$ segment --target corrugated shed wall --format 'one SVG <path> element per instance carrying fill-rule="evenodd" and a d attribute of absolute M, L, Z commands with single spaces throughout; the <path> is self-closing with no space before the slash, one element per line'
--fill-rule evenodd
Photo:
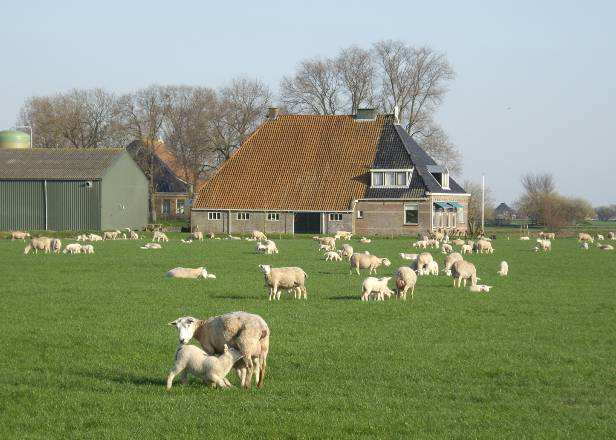
<path fill-rule="evenodd" d="M 41 230 L 45 228 L 45 213 L 44 194 L 43 189 L 44 185 L 43 181 L 0 180 L 0 229 L 5 230 L 28 229 L 36 229 Z"/>
<path fill-rule="evenodd" d="M 47 181 L 48 207 L 48 229 L 57 231 L 72 230 L 100 230 L 100 193 L 101 186 L 100 181 L 92 181 L 90 186 L 84 181 Z"/>

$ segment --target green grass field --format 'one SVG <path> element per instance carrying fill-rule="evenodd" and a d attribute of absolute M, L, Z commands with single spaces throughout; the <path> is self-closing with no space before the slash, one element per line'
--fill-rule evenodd
<path fill-rule="evenodd" d="M 483 283 L 496 286 L 488 295 L 451 288 L 451 277 L 419 277 L 414 301 L 359 302 L 362 276 L 349 275 L 347 264 L 321 261 L 314 242 L 306 238 L 277 240 L 280 254 L 272 256 L 255 255 L 252 242 L 210 241 L 183 246 L 176 235 L 161 251 L 142 251 L 134 241 L 95 243 L 96 255 L 22 255 L 23 242 L 0 241 L 3 281 L 0 330 L 0 438 L 490 438 L 616 438 L 616 252 L 580 251 L 575 240 L 555 240 L 551 254 L 533 254 L 530 242 L 495 240 L 495 255 L 474 255 L 467 258 L 475 263 Z M 209 390 L 194 378 L 187 387 L 177 383 L 169 393 L 163 387 L 177 344 L 177 333 L 166 323 L 184 314 L 203 318 L 239 309 L 262 315 L 271 327 L 271 347 L 264 389 Z M 285 297 L 279 302 L 269 302 L 258 265 L 269 261 L 274 266 L 299 265 L 309 274 L 307 302 Z M 377 239 L 367 246 L 352 240 L 353 247 L 392 259 L 392 267 L 379 270 L 379 275 L 391 274 L 405 263 L 396 256 L 401 251 L 411 252 L 408 239 Z M 164 271 L 177 266 L 202 266 L 219 277 L 215 280 L 173 280 L 163 278 Z M 502 259 L 509 261 L 510 276 L 502 279 L 495 274 Z M 237 385 L 235 373 L 228 376 Z"/>

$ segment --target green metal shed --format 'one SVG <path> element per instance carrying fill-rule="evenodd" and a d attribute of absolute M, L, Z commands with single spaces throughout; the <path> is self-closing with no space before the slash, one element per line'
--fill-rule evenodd
<path fill-rule="evenodd" d="M 140 228 L 148 222 L 148 182 L 142 171 L 124 149 L 0 149 L 0 230 L 99 230 L 125 228 Z"/>

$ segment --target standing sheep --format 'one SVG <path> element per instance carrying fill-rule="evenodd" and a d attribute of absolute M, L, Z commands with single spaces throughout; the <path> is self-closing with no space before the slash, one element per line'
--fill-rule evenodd
<path fill-rule="evenodd" d="M 590 234 L 581 232 L 581 233 L 578 234 L 578 241 L 581 242 L 587 242 L 594 243 L 594 239 Z"/>
<path fill-rule="evenodd" d="M 94 247 L 90 244 L 86 245 L 82 245 L 81 249 L 81 253 L 86 254 L 93 254 L 94 252 Z"/>
<path fill-rule="evenodd" d="M 28 232 L 16 231 L 12 231 L 10 234 L 11 240 L 17 240 L 15 239 L 24 240 L 27 238 L 30 238 L 31 236 Z"/>
<path fill-rule="evenodd" d="M 38 250 L 44 251 L 44 253 L 49 253 L 51 249 L 51 239 L 47 237 L 40 237 L 36 238 L 32 238 L 29 243 L 25 248 L 24 253 L 26 256 L 33 248 L 36 255 L 38 252 Z"/>
<path fill-rule="evenodd" d="M 454 279 L 454 287 L 456 287 L 456 282 L 458 288 L 461 287 L 461 281 L 464 280 L 464 285 L 466 288 L 466 280 L 471 278 L 471 285 L 477 285 L 477 280 L 476 269 L 474 265 L 467 261 L 462 260 L 460 261 L 456 261 L 452 266 L 452 275 Z"/>
<path fill-rule="evenodd" d="M 446 243 L 444 243 L 441 248 L 442 248 L 442 252 L 443 254 L 447 254 L 453 252 L 453 248 L 450 244 Z"/>
<path fill-rule="evenodd" d="M 451 268 L 453 264 L 457 261 L 462 261 L 463 259 L 462 255 L 459 253 L 455 252 L 450 254 L 445 257 L 445 262 L 443 270 L 446 275 L 450 276 L 451 274 Z"/>
<path fill-rule="evenodd" d="M 152 241 L 155 242 L 160 242 L 160 241 L 164 242 L 168 242 L 169 240 L 165 233 L 160 231 L 155 231 L 153 235 L 153 237 Z"/>
<path fill-rule="evenodd" d="M 348 244 L 343 244 L 342 247 L 342 251 L 341 256 L 342 256 L 348 259 L 349 261 L 352 255 L 353 255 L 354 251 L 353 247 Z"/>
<path fill-rule="evenodd" d="M 63 253 L 65 254 L 69 253 L 70 254 L 77 254 L 81 253 L 82 248 L 81 244 L 77 243 L 72 243 L 68 245 L 64 249 Z"/>
<path fill-rule="evenodd" d="M 60 239 L 54 238 L 55 239 L 51 239 L 51 250 L 53 253 L 58 254 L 61 252 L 62 244 Z"/>
<path fill-rule="evenodd" d="M 410 288 L 411 291 L 411 299 L 415 298 L 414 297 L 414 288 L 416 284 L 417 280 L 417 275 L 414 270 L 409 267 L 400 267 L 397 271 L 395 277 L 396 289 L 397 297 L 400 299 L 406 300 L 407 293 Z"/>
<path fill-rule="evenodd" d="M 267 240 L 267 236 L 262 232 L 257 230 L 253 230 L 251 233 L 251 238 L 255 239 L 253 240 L 262 241 Z M 209 237 L 212 238 L 214 237 Z"/>
<path fill-rule="evenodd" d="M 387 285 L 391 277 L 381 277 L 383 278 L 368 277 L 363 281 L 362 286 L 362 294 L 361 301 L 367 301 L 371 298 L 374 298 L 378 301 L 383 301 L 386 295 L 389 299 L 393 293 Z"/>
<path fill-rule="evenodd" d="M 473 246 L 468 244 L 465 244 L 461 246 L 461 253 L 462 255 L 467 254 L 472 254 L 473 248 Z"/>
<path fill-rule="evenodd" d="M 280 289 L 294 289 L 294 298 L 302 298 L 307 299 L 307 290 L 305 286 L 305 279 L 307 278 L 307 274 L 299 267 L 289 267 L 273 268 L 269 265 L 258 265 L 264 275 L 266 285 L 270 288 L 269 295 L 269 300 L 275 299 L 280 300 Z"/>
<path fill-rule="evenodd" d="M 324 254 L 325 258 L 325 261 L 342 261 L 342 258 L 341 253 L 336 252 L 332 251 L 329 251 Z"/>
<path fill-rule="evenodd" d="M 501 261 L 500 265 L 500 269 L 497 273 L 498 275 L 503 276 L 507 276 L 508 274 L 508 263 L 505 261 Z"/>
<path fill-rule="evenodd" d="M 423 271 L 425 267 L 426 267 L 434 260 L 432 255 L 428 252 L 424 252 L 420 254 L 419 255 L 416 261 L 416 267 L 415 267 L 418 272 L 419 273 Z"/>
<path fill-rule="evenodd" d="M 391 264 L 390 260 L 386 258 L 380 258 L 374 255 L 356 253 L 351 256 L 350 261 L 350 273 L 354 269 L 359 276 L 360 272 L 360 269 L 369 269 L 369 274 L 376 273 L 376 269 L 382 265 L 386 267 L 390 266 Z"/>

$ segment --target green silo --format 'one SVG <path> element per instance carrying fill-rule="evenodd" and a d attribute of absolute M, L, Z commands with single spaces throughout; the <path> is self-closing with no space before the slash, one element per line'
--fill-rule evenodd
<path fill-rule="evenodd" d="M 0 149 L 21 149 L 30 147 L 30 136 L 22 131 L 14 130 L 4 130 L 0 132 Z"/>

